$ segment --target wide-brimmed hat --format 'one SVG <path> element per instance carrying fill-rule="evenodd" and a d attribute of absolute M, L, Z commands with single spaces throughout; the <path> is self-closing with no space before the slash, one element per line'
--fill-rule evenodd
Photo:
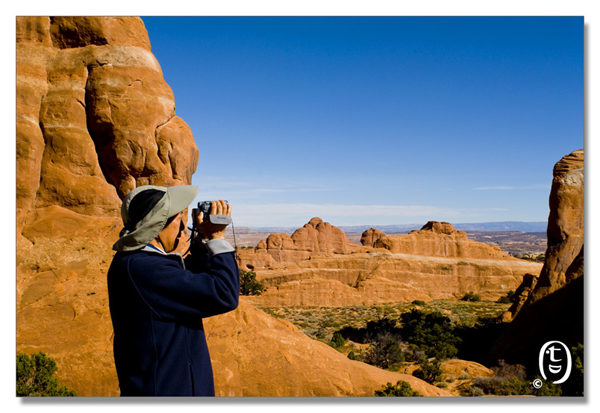
<path fill-rule="evenodd" d="M 120 239 L 112 246 L 115 251 L 133 251 L 143 248 L 163 230 L 169 218 L 175 216 L 189 206 L 196 196 L 199 190 L 197 186 L 189 185 L 166 187 L 146 185 L 134 189 L 125 197 L 122 204 L 121 211 L 124 227 L 120 234 Z"/>

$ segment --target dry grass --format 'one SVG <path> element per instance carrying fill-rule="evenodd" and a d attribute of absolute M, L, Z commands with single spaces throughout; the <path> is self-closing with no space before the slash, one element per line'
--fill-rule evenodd
<path fill-rule="evenodd" d="M 392 319 L 399 319 L 400 315 L 413 309 L 421 309 L 425 311 L 440 311 L 457 325 L 473 326 L 479 318 L 498 317 L 509 308 L 511 304 L 501 304 L 491 301 L 468 302 L 457 300 L 435 300 L 423 306 L 401 302 L 378 304 L 367 306 L 330 307 L 292 307 L 262 308 L 262 310 L 275 317 L 287 320 L 296 325 L 299 329 L 312 338 L 327 341 L 331 340 L 333 333 L 344 327 L 362 328 L 366 327 L 367 322 L 385 317 Z"/>

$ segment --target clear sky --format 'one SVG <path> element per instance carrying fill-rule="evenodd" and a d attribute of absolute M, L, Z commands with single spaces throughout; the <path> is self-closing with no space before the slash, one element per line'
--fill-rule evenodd
<path fill-rule="evenodd" d="M 190 125 L 200 151 L 200 161 L 193 179 L 202 199 L 228 199 L 233 205 L 236 226 L 301 226 L 315 215 L 335 225 L 381 225 L 423 223 L 433 220 L 461 223 L 508 221 L 546 221 L 553 165 L 563 156 L 583 147 L 583 17 L 143 17 L 154 52 L 175 95 L 176 113 Z"/>

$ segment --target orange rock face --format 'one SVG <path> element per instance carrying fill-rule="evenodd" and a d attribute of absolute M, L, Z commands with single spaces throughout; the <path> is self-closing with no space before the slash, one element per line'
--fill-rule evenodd
<path fill-rule="evenodd" d="M 484 299 L 496 300 L 511 290 L 515 290 L 527 272 L 540 272 L 542 264 L 514 259 L 469 259 L 416 256 L 405 254 L 392 254 L 388 252 L 373 252 L 342 255 L 315 257 L 272 269 L 254 269 L 258 279 L 267 289 L 265 293 L 252 299 L 257 305 L 273 307 L 284 306 L 333 306 L 356 305 L 400 301 L 409 302 L 415 300 L 430 301 L 434 299 L 462 298 L 468 291 L 474 291 Z"/>
<path fill-rule="evenodd" d="M 544 343 L 551 340 L 558 340 L 570 347 L 583 342 L 584 292 L 583 272 L 584 268 L 584 219 L 583 150 L 577 150 L 561 159 L 554 167 L 553 180 L 549 201 L 550 211 L 548 222 L 548 243 L 545 262 L 537 281 L 526 278 L 520 288 L 525 291 L 530 290 L 523 303 L 515 303 L 510 310 L 514 319 L 490 351 L 489 362 L 493 363 L 498 359 L 504 359 L 508 362 L 517 362 L 536 369 L 537 353 Z"/>
<path fill-rule="evenodd" d="M 446 222 L 439 222 L 431 221 L 423 226 L 421 230 L 413 230 L 410 234 L 406 235 L 384 237 L 375 242 L 374 247 L 379 248 L 384 248 L 394 253 L 428 256 L 449 257 L 482 259 L 495 258 L 505 259 L 510 257 L 500 249 L 501 248 L 470 240 L 465 232 L 456 230 L 452 225 Z"/>
<path fill-rule="evenodd" d="M 170 185 L 189 184 L 198 162 L 198 151 L 189 128 L 175 113 L 174 97 L 151 50 L 149 39 L 141 19 L 129 17 L 17 17 L 17 184 L 17 350 L 29 353 L 42 350 L 57 360 L 59 380 L 83 396 L 119 395 L 112 353 L 112 327 L 107 305 L 106 273 L 113 254 L 111 248 L 122 226 L 120 215 L 121 197 L 137 186 L 145 184 Z"/>
<path fill-rule="evenodd" d="M 362 233 L 360 241 L 363 246 L 373 247 L 376 241 L 386 236 L 386 234 L 379 230 L 378 229 L 370 228 L 370 229 L 365 231 Z"/>
<path fill-rule="evenodd" d="M 550 210 L 547 233 L 548 243 L 544 265 L 539 277 L 539 281 L 531 297 L 531 304 L 559 289 L 584 273 L 569 269 L 579 255 L 583 260 L 584 230 L 584 155 L 583 150 L 577 150 L 561 159 L 554 167 L 552 187 L 549 200 Z"/>
<path fill-rule="evenodd" d="M 346 254 L 363 250 L 361 247 L 349 241 L 345 233 L 340 229 L 320 219 L 315 217 L 302 227 L 295 231 L 291 236 L 287 234 L 272 234 L 267 238 L 266 242 L 260 242 L 256 249 L 258 254 L 265 252 L 271 256 L 275 263 L 282 264 L 294 262 L 311 257 L 324 255 L 339 254 Z M 239 256 L 242 260 L 241 265 L 245 267 L 246 263 L 245 258 L 254 259 L 253 267 L 267 267 L 273 264 L 269 258 L 261 264 L 256 257 L 251 257 L 251 253 Z"/>

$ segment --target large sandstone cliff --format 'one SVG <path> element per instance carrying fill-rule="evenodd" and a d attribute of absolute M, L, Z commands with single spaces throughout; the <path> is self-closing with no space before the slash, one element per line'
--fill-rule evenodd
<path fill-rule="evenodd" d="M 112 357 L 112 327 L 108 311 L 105 275 L 112 258 L 111 248 L 121 228 L 120 212 L 121 198 L 138 185 L 148 184 L 167 185 L 188 184 L 197 165 L 198 153 L 191 131 L 184 121 L 176 116 L 173 93 L 164 80 L 160 66 L 152 53 L 148 36 L 141 19 L 126 17 L 18 17 L 16 34 L 17 106 L 17 201 L 17 350 L 25 352 L 44 351 L 56 359 L 60 369 L 57 376 L 82 395 L 118 395 L 118 390 Z"/>
<path fill-rule="evenodd" d="M 558 340 L 570 347 L 583 342 L 584 324 L 584 183 L 584 150 L 577 150 L 561 159 L 554 167 L 552 187 L 549 199 L 550 211 L 548 222 L 548 244 L 544 265 L 538 278 L 527 277 L 520 289 L 525 292 L 523 299 L 513 305 L 507 318 L 514 317 L 510 325 L 491 350 L 488 359 L 488 363 L 494 363 L 499 359 L 526 365 L 533 369 L 537 368 L 537 354 L 544 343 L 551 340 Z"/>

